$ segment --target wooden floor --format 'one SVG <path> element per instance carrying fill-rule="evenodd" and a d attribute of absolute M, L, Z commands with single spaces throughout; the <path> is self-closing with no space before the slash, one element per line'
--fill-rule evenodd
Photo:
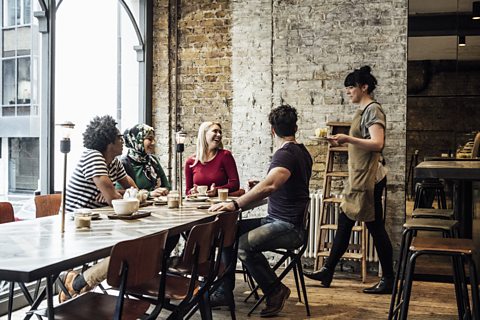
<path fill-rule="evenodd" d="M 370 320 L 387 318 L 390 295 L 368 295 L 362 293 L 362 289 L 377 281 L 376 277 L 370 275 L 368 283 L 363 284 L 357 279 L 350 279 L 341 274 L 335 278 L 330 288 L 323 288 L 314 281 L 306 279 L 307 288 L 311 311 L 311 317 L 306 316 L 304 304 L 298 302 L 293 279 L 288 278 L 285 284 L 291 288 L 292 293 L 285 306 L 284 311 L 275 319 L 320 319 L 324 320 L 337 319 L 361 319 Z M 457 319 L 455 298 L 452 284 L 415 282 L 413 290 L 409 319 L 427 319 L 436 320 Z M 238 279 L 235 294 L 237 319 L 248 319 L 246 315 L 253 302 L 243 302 L 248 288 L 242 280 Z M 213 319 L 218 320 L 230 319 L 229 311 L 213 311 Z M 23 319 L 26 310 L 20 310 L 14 313 L 14 320 Z M 168 318 L 169 311 L 164 311 L 158 319 L 164 319 Z M 259 319 L 258 312 L 249 319 Z M 200 319 L 199 314 L 191 319 Z M 4 315 L 1 320 L 8 319 Z"/>

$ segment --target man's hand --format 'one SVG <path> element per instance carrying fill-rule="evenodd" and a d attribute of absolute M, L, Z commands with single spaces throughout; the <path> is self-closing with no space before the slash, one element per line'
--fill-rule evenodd
<path fill-rule="evenodd" d="M 231 212 L 235 211 L 235 207 L 233 203 L 231 202 L 222 202 L 224 203 L 219 203 L 211 206 L 208 210 L 210 212 L 217 212 L 226 211 Z"/>

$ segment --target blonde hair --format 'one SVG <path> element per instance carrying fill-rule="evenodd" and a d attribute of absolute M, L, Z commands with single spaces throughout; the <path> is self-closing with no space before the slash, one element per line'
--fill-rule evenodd
<path fill-rule="evenodd" d="M 214 125 L 219 126 L 221 130 L 223 128 L 219 122 L 208 121 L 202 123 L 199 128 L 198 133 L 196 147 L 195 162 L 190 166 L 193 167 L 199 162 L 203 164 L 206 162 L 207 158 L 208 144 L 206 140 L 206 132 Z M 223 144 L 221 141 L 218 149 L 223 149 Z"/>

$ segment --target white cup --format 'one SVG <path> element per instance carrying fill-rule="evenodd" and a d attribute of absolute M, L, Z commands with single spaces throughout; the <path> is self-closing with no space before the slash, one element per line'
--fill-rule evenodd
<path fill-rule="evenodd" d="M 206 195 L 208 188 L 208 186 L 204 185 L 199 185 L 201 186 L 197 186 L 197 191 L 199 195 Z"/>

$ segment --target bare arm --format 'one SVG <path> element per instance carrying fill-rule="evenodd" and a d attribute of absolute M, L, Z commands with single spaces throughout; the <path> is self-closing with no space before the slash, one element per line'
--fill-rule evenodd
<path fill-rule="evenodd" d="M 122 198 L 122 195 L 115 189 L 114 185 L 108 176 L 104 175 L 100 176 L 96 176 L 92 178 L 95 184 L 108 204 L 111 205 L 111 201 L 114 199 L 118 199 Z"/>
<path fill-rule="evenodd" d="M 264 180 L 260 182 L 248 192 L 244 195 L 237 199 L 237 202 L 240 207 L 244 207 L 248 204 L 264 199 L 277 190 L 288 180 L 291 175 L 290 171 L 288 169 L 281 167 L 276 167 L 269 172 L 267 176 Z M 233 203 L 220 203 L 213 206 L 208 210 L 212 212 L 215 211 L 235 211 L 235 207 Z"/>
<path fill-rule="evenodd" d="M 369 139 L 358 138 L 343 134 L 338 134 L 331 137 L 330 139 L 334 141 L 337 145 L 339 144 L 350 143 L 355 145 L 363 149 L 370 151 L 382 151 L 384 144 L 384 127 L 379 124 L 373 124 L 368 128 L 371 138 Z"/>

